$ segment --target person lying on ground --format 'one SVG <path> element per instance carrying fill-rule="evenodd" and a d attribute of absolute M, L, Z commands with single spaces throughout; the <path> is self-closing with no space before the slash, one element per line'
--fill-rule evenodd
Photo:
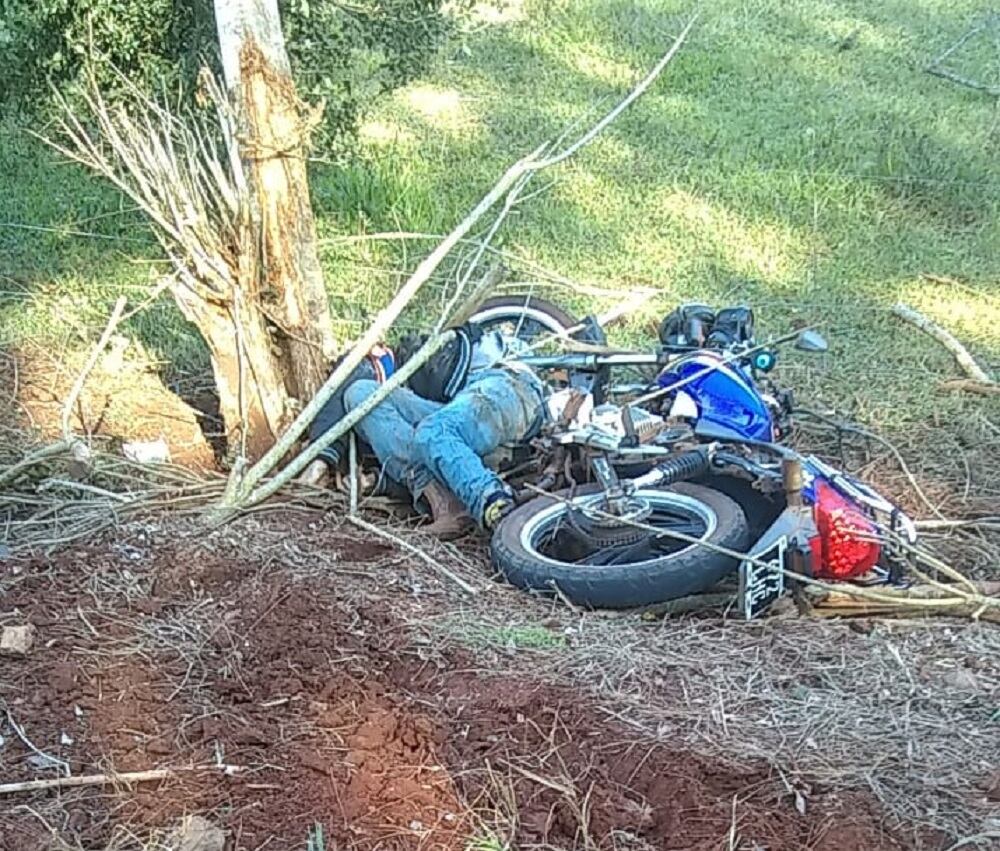
<path fill-rule="evenodd" d="M 511 358 L 510 345 L 518 345 L 496 332 L 484 332 L 476 325 L 468 324 L 456 330 L 456 338 L 411 377 L 408 387 L 397 389 L 357 424 L 356 430 L 377 455 L 384 475 L 406 486 L 417 505 L 423 499 L 434 518 L 427 530 L 443 538 L 457 537 L 475 523 L 489 532 L 513 505 L 512 492 L 483 460 L 502 445 L 526 441 L 537 434 L 546 418 L 546 387 L 528 367 Z M 356 375 L 345 388 L 337 404 L 323 408 L 310 435 L 314 440 L 348 411 L 357 407 L 379 389 L 380 377 Z M 326 475 L 342 456 L 342 447 L 324 454 L 308 468 L 303 478 L 314 481 Z M 422 344 L 426 337 L 405 339 L 398 352 L 400 365 Z"/>

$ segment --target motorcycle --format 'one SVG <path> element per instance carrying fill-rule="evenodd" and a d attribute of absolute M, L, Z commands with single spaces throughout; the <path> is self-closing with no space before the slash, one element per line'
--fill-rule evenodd
<path fill-rule="evenodd" d="M 525 589 L 560 594 L 575 604 L 598 608 L 637 607 L 700 593 L 734 573 L 739 575 L 738 605 L 747 620 L 761 615 L 797 576 L 871 584 L 900 582 L 905 572 L 908 548 L 917 541 L 914 524 L 898 507 L 863 482 L 811 455 L 802 455 L 786 444 L 794 409 L 793 394 L 775 385 L 770 375 L 784 343 L 810 353 L 826 352 L 827 343 L 809 328 L 763 344 L 756 341 L 752 311 L 743 307 L 714 311 L 703 305 L 684 305 L 661 324 L 659 346 L 651 352 L 614 351 L 592 318 L 579 322 L 552 303 L 520 295 L 486 302 L 471 319 L 533 345 L 556 336 L 574 342 L 578 351 L 518 355 L 518 359 L 553 379 L 552 420 L 525 457 L 511 459 L 519 503 L 498 525 L 490 542 L 493 564 L 510 582 Z M 638 384 L 614 385 L 610 377 L 624 367 L 642 379 Z"/>

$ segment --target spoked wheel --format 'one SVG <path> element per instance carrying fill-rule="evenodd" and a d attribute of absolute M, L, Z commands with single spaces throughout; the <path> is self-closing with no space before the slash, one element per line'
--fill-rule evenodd
<path fill-rule="evenodd" d="M 603 491 L 597 486 L 581 487 L 567 504 L 568 494 L 531 500 L 506 516 L 494 534 L 491 545 L 494 563 L 509 581 L 521 588 L 553 592 L 555 587 L 574 603 L 595 607 L 622 608 L 646 605 L 703 591 L 736 568 L 738 561 L 713 549 L 673 536 L 679 533 L 690 539 L 741 552 L 748 542 L 748 524 L 742 509 L 724 493 L 699 485 L 681 483 L 668 489 L 638 490 L 620 510 L 632 523 L 610 520 L 606 515 Z"/>
<path fill-rule="evenodd" d="M 505 336 L 514 337 L 530 344 L 536 343 L 549 336 L 568 334 L 578 323 L 574 317 L 554 303 L 534 296 L 520 295 L 509 295 L 487 299 L 469 319 L 487 330 L 500 330 Z"/>

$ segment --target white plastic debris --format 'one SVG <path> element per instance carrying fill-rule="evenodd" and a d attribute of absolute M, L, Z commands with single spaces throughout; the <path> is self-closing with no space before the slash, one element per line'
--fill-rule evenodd
<path fill-rule="evenodd" d="M 168 463 L 171 459 L 169 447 L 162 437 L 154 441 L 139 441 L 123 443 L 122 450 L 125 457 L 134 462 L 142 464 Z"/>

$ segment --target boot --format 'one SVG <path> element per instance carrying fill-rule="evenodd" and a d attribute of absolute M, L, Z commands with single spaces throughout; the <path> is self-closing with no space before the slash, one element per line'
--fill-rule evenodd
<path fill-rule="evenodd" d="M 443 541 L 454 540 L 463 536 L 474 526 L 474 522 L 451 491 L 436 482 L 432 482 L 423 490 L 423 497 L 428 501 L 433 521 L 422 529 Z"/>

